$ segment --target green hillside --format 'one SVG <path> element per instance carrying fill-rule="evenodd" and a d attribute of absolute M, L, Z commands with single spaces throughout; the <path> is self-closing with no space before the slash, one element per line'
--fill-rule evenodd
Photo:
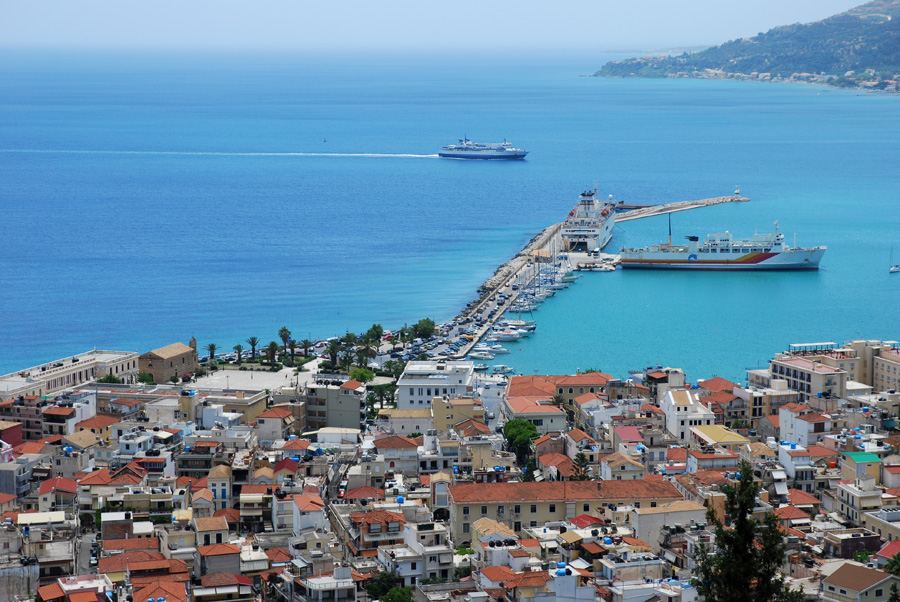
<path fill-rule="evenodd" d="M 827 75 L 819 81 L 829 80 L 839 84 L 849 82 L 843 76 L 850 71 L 855 72 L 849 79 L 850 85 L 873 80 L 892 80 L 895 74 L 900 74 L 900 0 L 876 0 L 818 22 L 780 26 L 751 38 L 733 40 L 700 52 L 677 56 L 647 57 L 608 63 L 594 75 L 609 77 L 732 77 L 737 76 L 767 79 L 788 79 L 800 74 Z"/>

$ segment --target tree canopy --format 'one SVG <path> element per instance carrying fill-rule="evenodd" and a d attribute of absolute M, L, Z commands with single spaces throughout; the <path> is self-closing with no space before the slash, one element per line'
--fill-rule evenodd
<path fill-rule="evenodd" d="M 531 422 L 519 419 L 507 421 L 503 428 L 503 434 L 507 441 L 510 450 L 514 452 L 521 463 L 530 453 L 530 447 L 531 441 L 539 436 L 537 429 Z"/>
<path fill-rule="evenodd" d="M 721 520 L 711 506 L 706 517 L 714 531 L 715 539 L 712 549 L 702 545 L 698 553 L 695 583 L 699 593 L 709 602 L 791 602 L 802 599 L 801 593 L 789 591 L 779 570 L 784 561 L 785 545 L 775 515 L 770 512 L 759 522 L 753 513 L 759 488 L 753 480 L 752 468 L 748 462 L 741 461 L 737 485 L 723 485 L 725 523 Z"/>
<path fill-rule="evenodd" d="M 412 327 L 412 331 L 416 338 L 427 338 L 434 335 L 435 323 L 431 318 L 425 318 L 420 320 L 414 325 Z"/>

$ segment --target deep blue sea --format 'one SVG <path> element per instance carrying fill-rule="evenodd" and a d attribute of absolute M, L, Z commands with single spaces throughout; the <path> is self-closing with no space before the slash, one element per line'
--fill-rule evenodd
<path fill-rule="evenodd" d="M 0 374 L 92 348 L 146 350 L 191 337 L 227 349 L 253 335 L 268 343 L 285 324 L 299 340 L 358 331 L 377 321 L 390 329 L 426 316 L 448 320 L 473 296 L 477 287 L 543 227 L 563 219 L 587 186 L 626 201 L 658 203 L 726 195 L 737 185 L 751 201 L 674 214 L 674 236 L 729 230 L 737 236 L 770 231 L 776 219 L 792 243 L 829 246 L 819 273 L 591 273 L 535 311 L 539 331 L 501 360 L 524 372 L 570 373 L 591 367 L 624 376 L 628 369 L 660 364 L 683 367 L 691 379 L 719 374 L 736 379 L 791 343 L 866 338 L 900 339 L 900 276 L 887 273 L 892 242 L 900 260 L 900 97 L 807 86 L 684 80 L 615 80 L 586 77 L 612 56 L 484 58 L 442 56 L 158 55 L 0 52 Z M 508 140 L 531 151 L 526 161 L 505 163 L 440 160 L 432 155 L 464 134 L 477 141 Z M 620 224 L 608 249 L 656 243 L 666 237 L 666 217 Z"/>

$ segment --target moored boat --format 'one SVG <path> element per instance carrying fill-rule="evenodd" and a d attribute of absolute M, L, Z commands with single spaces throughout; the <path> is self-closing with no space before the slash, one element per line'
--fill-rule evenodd
<path fill-rule="evenodd" d="M 702 243 L 697 236 L 687 236 L 688 245 L 661 244 L 649 247 L 621 250 L 621 264 L 623 268 L 726 270 L 817 270 L 827 247 L 795 248 L 784 244 L 784 235 L 778 231 L 778 223 L 775 221 L 775 232 L 771 234 L 754 234 L 751 238 L 735 240 L 729 232 L 708 235 Z"/>

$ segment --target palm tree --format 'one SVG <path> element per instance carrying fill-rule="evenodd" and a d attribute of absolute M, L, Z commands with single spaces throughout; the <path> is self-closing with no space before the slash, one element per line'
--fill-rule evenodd
<path fill-rule="evenodd" d="M 251 359 L 255 361 L 256 353 L 256 349 L 259 344 L 259 340 L 256 336 L 252 336 L 245 341 L 251 346 Z"/>
<path fill-rule="evenodd" d="M 233 348 L 237 356 L 237 364 L 240 366 L 242 362 L 242 358 L 243 346 L 240 344 L 236 344 Z"/>
<path fill-rule="evenodd" d="M 304 357 L 309 357 L 309 349 L 313 347 L 315 343 L 308 339 L 304 339 L 300 341 L 300 347 L 303 349 Z"/>
<path fill-rule="evenodd" d="M 210 343 L 206 346 L 206 350 L 209 352 L 209 360 L 211 361 L 215 359 L 215 354 L 217 349 L 217 345 L 214 343 Z"/>
<path fill-rule="evenodd" d="M 268 345 L 266 349 L 270 364 L 274 366 L 276 358 L 278 351 L 278 346 L 275 341 L 271 341 Z"/>
<path fill-rule="evenodd" d="M 292 367 L 295 363 L 295 353 L 298 345 L 297 342 L 292 339 L 288 343 L 288 347 L 290 350 Z"/>
<path fill-rule="evenodd" d="M 340 339 L 333 339 L 328 342 L 327 349 L 333 368 L 337 369 L 339 365 L 338 362 L 338 355 L 342 349 L 342 345 Z"/>
<path fill-rule="evenodd" d="M 900 576 L 900 551 L 889 559 L 883 568 L 883 570 L 891 574 Z"/>
<path fill-rule="evenodd" d="M 291 332 L 286 326 L 282 326 L 279 330 L 278 335 L 281 340 L 282 340 L 283 346 L 286 350 L 288 342 L 291 338 Z"/>

